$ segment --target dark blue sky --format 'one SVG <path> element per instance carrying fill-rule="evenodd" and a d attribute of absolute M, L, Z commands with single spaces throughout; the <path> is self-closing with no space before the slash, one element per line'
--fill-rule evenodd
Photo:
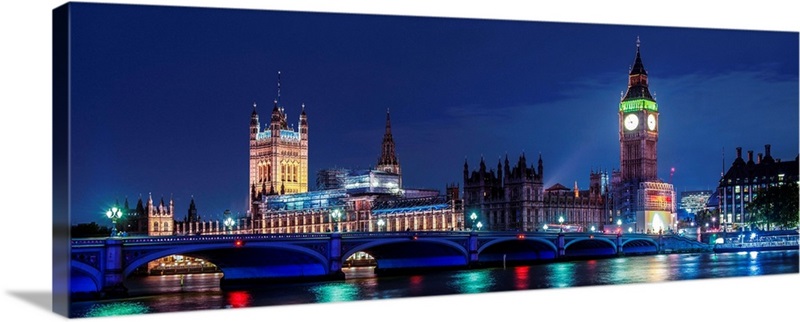
<path fill-rule="evenodd" d="M 792 160 L 798 153 L 798 33 L 483 20 L 237 10 L 80 4 L 72 11 L 72 222 L 106 221 L 102 214 L 115 200 L 135 202 L 138 196 L 175 197 L 177 215 L 182 218 L 193 195 L 201 216 L 215 218 L 227 209 L 244 214 L 248 189 L 248 124 L 253 102 L 258 102 L 262 126 L 276 96 L 276 73 L 282 71 L 281 100 L 294 126 L 304 102 L 309 120 L 309 180 L 312 189 L 317 170 L 332 167 L 363 168 L 374 166 L 380 153 L 386 109 L 392 110 L 392 127 L 406 187 L 443 189 L 447 183 L 461 184 L 465 156 L 473 170 L 483 155 L 492 168 L 505 153 L 514 162 L 523 151 L 531 163 L 542 153 L 546 187 L 556 183 L 587 188 L 589 170 L 619 168 L 617 112 L 621 92 L 626 89 L 628 68 L 634 62 L 636 37 L 640 37 L 643 60 L 660 109 L 659 176 L 668 181 L 670 167 L 677 168 L 673 180 L 678 191 L 714 188 L 722 170 L 722 149 L 727 165 L 733 161 L 736 146 L 759 153 L 770 143 L 773 157 Z"/>

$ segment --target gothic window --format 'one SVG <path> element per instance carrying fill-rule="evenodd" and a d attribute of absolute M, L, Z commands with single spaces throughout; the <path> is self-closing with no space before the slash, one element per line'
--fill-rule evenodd
<path fill-rule="evenodd" d="M 266 166 L 266 172 L 267 181 L 272 181 L 272 178 L 271 173 L 272 175 L 271 163 L 267 163 Z"/>
<path fill-rule="evenodd" d="M 156 221 L 153 225 L 153 231 L 158 231 L 159 225 Z"/>

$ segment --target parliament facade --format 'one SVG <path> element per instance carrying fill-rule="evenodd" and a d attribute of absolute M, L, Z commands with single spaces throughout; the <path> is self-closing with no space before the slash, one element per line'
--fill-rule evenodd
<path fill-rule="evenodd" d="M 403 188 L 400 162 L 396 155 L 389 111 L 387 109 L 385 130 L 377 165 L 371 169 L 328 169 L 319 171 L 317 179 L 317 190 L 309 191 L 308 186 L 308 152 L 309 142 L 307 117 L 304 105 L 301 110 L 298 131 L 287 126 L 285 110 L 275 99 L 269 125 L 262 131 L 255 103 L 250 125 L 250 191 L 251 209 L 246 225 L 252 233 L 313 233 L 338 231 L 357 232 L 423 230 L 454 230 L 463 229 L 463 212 L 456 185 L 448 188 L 457 190 L 444 196 L 437 190 Z"/>

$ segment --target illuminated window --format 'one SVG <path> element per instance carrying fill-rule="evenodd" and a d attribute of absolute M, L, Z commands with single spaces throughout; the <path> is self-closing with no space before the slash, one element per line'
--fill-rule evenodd
<path fill-rule="evenodd" d="M 741 189 L 740 191 L 740 186 L 736 185 L 734 190 L 735 190 L 734 192 L 738 194 L 739 192 L 740 194 Z"/>

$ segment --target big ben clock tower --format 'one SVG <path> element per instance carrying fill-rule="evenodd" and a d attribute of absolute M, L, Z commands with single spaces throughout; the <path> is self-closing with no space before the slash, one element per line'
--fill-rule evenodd
<path fill-rule="evenodd" d="M 639 38 L 637 40 L 636 57 L 629 74 L 627 91 L 620 101 L 618 113 L 619 119 L 620 171 L 615 174 L 618 178 L 614 187 L 614 214 L 619 220 L 638 232 L 660 233 L 675 228 L 675 194 L 673 186 L 658 179 L 657 166 L 657 144 L 660 130 L 658 105 L 649 90 L 648 74 L 642 63 Z"/>
<path fill-rule="evenodd" d="M 649 90 L 647 73 L 643 65 L 640 53 L 640 44 L 637 38 L 637 50 L 634 64 L 629 73 L 628 88 L 619 105 L 619 125 L 621 172 L 621 181 L 632 182 L 640 182 L 657 180 L 657 163 L 658 121 L 658 105 Z"/>

